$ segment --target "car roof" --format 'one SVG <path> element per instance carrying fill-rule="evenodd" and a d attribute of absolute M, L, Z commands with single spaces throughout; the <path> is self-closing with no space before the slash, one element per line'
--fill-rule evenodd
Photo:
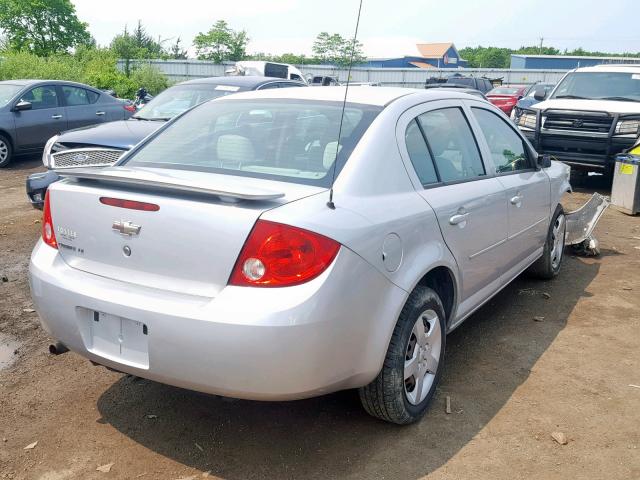
<path fill-rule="evenodd" d="M 100 90 L 94 87 L 84 84 L 76 82 L 61 80 L 35 79 L 18 79 L 14 80 L 10 80 L 0 81 L 0 85 L 3 84 L 7 84 L 23 86 L 25 87 L 39 85 L 66 85 L 77 86 L 83 88 L 88 88 L 100 92 Z"/>
<path fill-rule="evenodd" d="M 605 71 L 627 73 L 640 73 L 640 64 L 603 64 L 595 66 L 579 68 L 574 71 L 581 72 L 601 72 Z"/>
<path fill-rule="evenodd" d="M 303 85 L 303 83 L 298 81 L 281 78 L 257 76 L 220 76 L 216 77 L 210 77 L 195 79 L 183 82 L 178 85 L 201 84 L 223 85 L 243 87 L 246 88 L 251 88 L 259 86 L 263 84 L 276 81 L 283 82 L 291 82 Z"/>
<path fill-rule="evenodd" d="M 348 89 L 347 102 L 376 106 L 385 106 L 397 99 L 411 95 L 419 95 L 425 99 L 424 101 L 452 98 L 469 98 L 468 94 L 454 92 L 441 89 L 419 89 L 392 87 L 369 87 L 353 86 Z M 317 88 L 289 88 L 242 92 L 223 98 L 230 101 L 237 100 L 259 98 L 290 99 L 332 101 L 342 102 L 345 97 L 346 86 L 329 86 Z"/>

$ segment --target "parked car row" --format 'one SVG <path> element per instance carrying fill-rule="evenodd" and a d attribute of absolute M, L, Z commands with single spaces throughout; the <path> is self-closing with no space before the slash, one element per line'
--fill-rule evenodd
<path fill-rule="evenodd" d="M 48 169 L 45 173 L 32 174 L 27 180 L 27 196 L 35 208 L 42 208 L 45 193 L 48 186 L 60 178 L 58 172 L 63 169 L 81 166 L 105 166 L 113 164 L 127 151 L 169 120 L 198 104 L 211 99 L 243 91 L 307 86 L 301 82 L 277 78 L 246 76 L 230 76 L 199 79 L 183 82 L 167 89 L 153 99 L 143 108 L 127 120 L 95 125 L 65 132 L 50 138 L 44 149 L 43 162 Z"/>
<path fill-rule="evenodd" d="M 560 199 L 569 189 L 570 168 L 533 148 L 553 144 L 566 151 L 580 128 L 579 147 L 605 139 L 610 153 L 614 145 L 637 144 L 640 115 L 628 111 L 632 102 L 640 102 L 640 68 L 604 67 L 571 72 L 547 95 L 545 85 L 499 87 L 487 95 L 458 83 L 424 89 L 364 88 L 297 88 L 308 84 L 283 78 L 236 76 L 189 81 L 164 91 L 129 120 L 72 130 L 48 141 L 43 158 L 57 181 L 35 191 L 44 207 L 42 236 L 30 260 L 30 279 L 34 304 L 47 331 L 67 348 L 109 368 L 180 387 L 232 397 L 260 400 L 300 399 L 345 389 L 358 389 L 364 409 L 373 416 L 397 424 L 413 423 L 424 415 L 442 374 L 447 335 L 524 270 L 546 280 L 555 277 L 561 268 L 567 224 Z M 507 117 L 530 92 L 536 105 L 523 106 L 515 124 Z M 553 155 L 571 163 L 573 157 L 552 149 Z M 596 112 L 596 104 L 615 114 Z M 570 118 L 581 106 L 587 113 Z M 556 108 L 544 104 L 558 99 Z"/>

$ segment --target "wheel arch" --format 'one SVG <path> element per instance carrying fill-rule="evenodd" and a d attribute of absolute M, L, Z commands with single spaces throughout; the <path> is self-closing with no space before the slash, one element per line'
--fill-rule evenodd
<path fill-rule="evenodd" d="M 442 301 L 446 317 L 447 325 L 450 325 L 454 313 L 457 300 L 457 283 L 455 274 L 448 266 L 440 265 L 432 268 L 423 275 L 415 286 L 421 285 L 430 288 L 436 292 Z"/>
<path fill-rule="evenodd" d="M 8 130 L 1 128 L 0 129 L 0 134 L 8 140 L 13 151 L 15 152 L 15 142 L 13 137 L 9 132 Z"/>

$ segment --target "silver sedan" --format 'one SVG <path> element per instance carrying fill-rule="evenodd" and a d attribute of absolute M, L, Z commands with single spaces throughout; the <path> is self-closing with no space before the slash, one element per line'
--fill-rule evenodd
<path fill-rule="evenodd" d="M 114 167 L 65 171 L 67 178 L 52 185 L 45 202 L 42 237 L 31 256 L 30 281 L 35 305 L 46 330 L 70 349 L 98 363 L 120 371 L 185 388 L 232 397 L 263 400 L 292 400 L 357 387 L 365 409 L 374 416 L 397 424 L 413 423 L 424 414 L 437 386 L 444 359 L 446 335 L 526 269 L 544 279 L 558 275 L 563 257 L 566 219 L 559 199 L 568 188 L 568 167 L 537 154 L 504 114 L 487 102 L 466 94 L 448 91 L 352 87 L 344 104 L 344 86 L 318 89 L 285 89 L 243 93 L 208 102 L 173 120 L 127 154 Z"/>

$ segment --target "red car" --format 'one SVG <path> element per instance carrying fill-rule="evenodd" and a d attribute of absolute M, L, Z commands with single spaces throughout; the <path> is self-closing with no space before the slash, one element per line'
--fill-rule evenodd
<path fill-rule="evenodd" d="M 502 86 L 494 88 L 486 94 L 488 100 L 499 108 L 509 116 L 516 105 L 518 100 L 522 98 L 529 87 L 527 86 L 513 85 L 515 86 Z"/>

